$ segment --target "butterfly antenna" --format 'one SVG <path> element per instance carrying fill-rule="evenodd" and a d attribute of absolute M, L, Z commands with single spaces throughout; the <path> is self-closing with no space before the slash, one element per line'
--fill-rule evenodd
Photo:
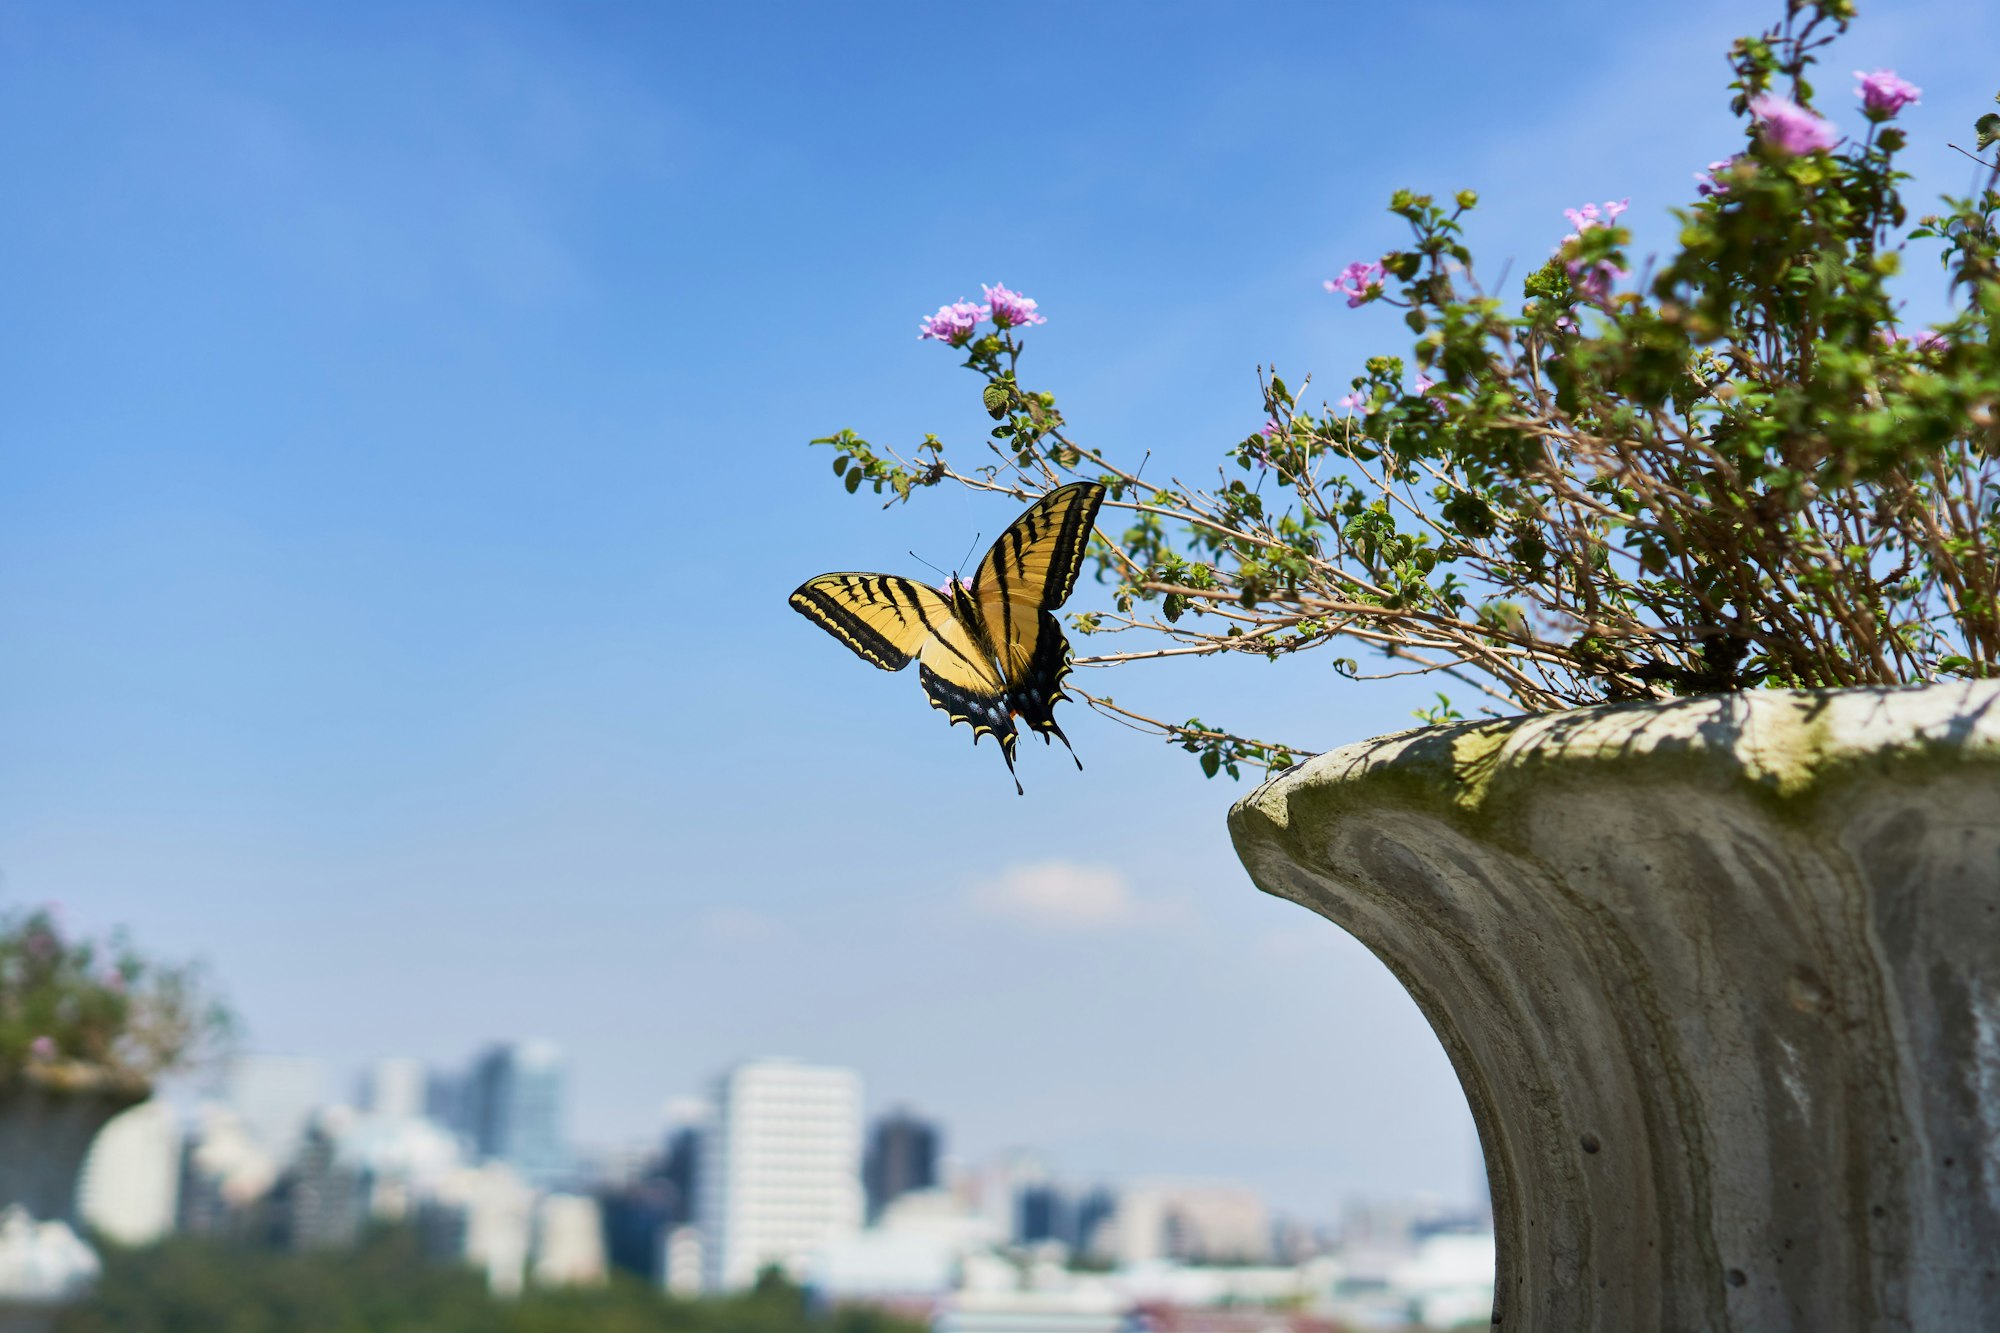
<path fill-rule="evenodd" d="M 913 549 L 907 553 L 915 560 L 948 579 L 954 576 L 918 555 Z"/>
<path fill-rule="evenodd" d="M 1149 460 L 1150 462 L 1151 451 L 1149 448 L 1143 456 L 1140 464 L 1134 475 L 1135 482 L 1141 478 L 1143 474 L 1144 467 Z"/>
<path fill-rule="evenodd" d="M 964 565 L 968 562 L 973 551 L 977 549 L 982 533 L 977 533 L 959 563 L 959 569 L 963 569 Z M 955 580 L 957 575 L 953 574 Z"/>

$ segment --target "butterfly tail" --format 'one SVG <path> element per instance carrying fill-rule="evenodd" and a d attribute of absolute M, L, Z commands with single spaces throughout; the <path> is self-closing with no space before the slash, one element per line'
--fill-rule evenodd
<path fill-rule="evenodd" d="M 1039 729 L 1043 735 L 1045 744 L 1051 743 L 1051 737 L 1061 740 L 1071 755 L 1080 772 L 1083 768 L 1080 758 L 1076 754 L 1074 747 L 1060 727 L 1051 717 L 1041 724 Z"/>

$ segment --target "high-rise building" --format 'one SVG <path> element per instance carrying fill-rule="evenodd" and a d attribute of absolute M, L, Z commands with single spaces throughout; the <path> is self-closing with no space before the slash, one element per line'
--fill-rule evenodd
<path fill-rule="evenodd" d="M 863 1175 L 869 1222 L 877 1220 L 886 1206 L 905 1193 L 936 1187 L 941 1134 L 936 1125 L 900 1108 L 880 1118 L 873 1125 L 864 1162 Z"/>
<path fill-rule="evenodd" d="M 696 1125 L 687 1125 L 676 1129 L 670 1134 L 662 1169 L 663 1179 L 671 1191 L 669 1227 L 694 1222 L 702 1148 L 702 1129 Z"/>
<path fill-rule="evenodd" d="M 79 1197 L 79 1210 L 92 1229 L 123 1245 L 142 1245 L 157 1240 L 173 1230 L 179 1194 L 181 1127 L 172 1107 L 157 1097 L 121 1113 L 106 1124 L 92 1144 L 82 1172 Z"/>
<path fill-rule="evenodd" d="M 565 1073 L 558 1050 L 548 1042 L 527 1041 L 493 1046 L 475 1062 L 466 1082 L 464 1107 L 467 1135 L 478 1159 L 508 1163 L 531 1185 L 548 1188 L 562 1182 L 571 1167 L 563 1135 Z"/>
<path fill-rule="evenodd" d="M 370 1114 L 401 1119 L 420 1117 L 425 1111 L 427 1088 L 425 1070 L 419 1061 L 405 1058 L 379 1060 L 368 1072 L 361 1104 Z"/>
<path fill-rule="evenodd" d="M 234 1059 L 227 1069 L 223 1101 L 236 1115 L 248 1136 L 282 1168 L 291 1162 L 300 1147 L 315 1112 L 326 1102 L 326 1070 L 319 1060 L 300 1057 L 253 1055 Z"/>
<path fill-rule="evenodd" d="M 749 1287 L 763 1268 L 773 1264 L 795 1268 L 814 1249 L 858 1232 L 864 1208 L 859 1180 L 861 1080 L 854 1071 L 764 1059 L 739 1065 L 717 1080 L 714 1120 L 703 1136 L 696 1191 L 705 1288 L 714 1292 Z"/>

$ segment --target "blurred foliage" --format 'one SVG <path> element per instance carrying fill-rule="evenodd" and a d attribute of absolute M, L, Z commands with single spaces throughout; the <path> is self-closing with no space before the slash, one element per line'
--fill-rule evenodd
<path fill-rule="evenodd" d="M 482 1277 L 466 1267 L 432 1262 L 409 1232 L 385 1228 L 352 1249 L 290 1254 L 193 1237 L 176 1237 L 154 1246 L 126 1250 L 98 1241 L 106 1265 L 103 1278 L 90 1301 L 63 1312 L 56 1333 L 921 1333 L 924 1325 L 860 1307 L 813 1314 L 800 1289 L 769 1272 L 750 1293 L 700 1301 L 671 1297 L 621 1274 L 605 1287 L 528 1291 L 514 1300 L 492 1297 Z"/>
<path fill-rule="evenodd" d="M 1214 654 L 1318 654 L 1340 679 L 1446 676 L 1507 713 L 1773 687 L 1884 685 L 1992 677 L 2000 659 L 2000 164 L 1987 159 L 1975 190 L 1912 222 L 1899 196 L 1900 100 L 1840 112 L 1866 129 L 1847 137 L 1813 111 L 1812 67 L 1854 16 L 1849 0 L 1790 0 L 1781 23 L 1732 47 L 1733 109 L 1746 120 L 1740 151 L 1702 174 L 1699 197 L 1679 211 L 1678 249 L 1635 274 L 1620 203 L 1571 210 L 1572 229 L 1510 302 L 1480 286 L 1464 225 L 1478 199 L 1398 191 L 1389 205 L 1409 239 L 1326 285 L 1351 306 L 1396 306 L 1414 342 L 1407 354 L 1369 357 L 1338 405 L 1313 407 L 1276 372 L 1261 373 L 1263 430 L 1223 444 L 1212 479 L 1140 480 L 1144 460 L 1116 460 L 1073 437 L 1053 395 L 1020 381 L 1021 329 L 1002 324 L 941 339 L 964 351 L 991 422 L 983 457 L 965 458 L 932 434 L 904 453 L 844 431 L 823 438 L 845 487 L 896 502 L 944 482 L 1024 500 L 1077 476 L 1100 480 L 1111 490 L 1094 550 L 1111 608 L 1071 616 L 1080 635 L 1136 635 L 1132 648 L 1079 658 L 1080 666 Z M 1085 693 L 1087 702 L 1193 752 L 1208 775 L 1287 766 L 1300 747 L 1242 736 L 1223 723 L 1147 718 Z M 1891 286 L 1913 246 L 1942 270 L 1950 317 L 1930 329 L 1902 329 Z M 1990 112 L 1974 127 L 1984 148 L 2000 134 Z M 1458 716 L 1446 695 L 1425 721 Z"/>
<path fill-rule="evenodd" d="M 113 1079 L 142 1085 L 167 1072 L 185 1068 L 223 1047 L 234 1029 L 229 1011 L 210 992 L 197 966 L 164 964 L 138 953 L 122 933 L 102 942 L 65 935 L 51 909 L 0 913 L 0 1081 L 23 1072 L 54 1086 Z"/>

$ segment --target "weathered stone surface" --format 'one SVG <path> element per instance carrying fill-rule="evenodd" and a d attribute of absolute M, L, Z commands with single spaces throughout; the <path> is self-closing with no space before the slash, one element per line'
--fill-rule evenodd
<path fill-rule="evenodd" d="M 2000 684 L 1890 690 L 1767 692 L 1426 729 L 1335 750 L 1265 784 L 1231 811 L 1236 848 L 1258 886 L 1321 913 L 1362 940 L 1408 987 L 1455 1063 L 1483 1140 L 1500 1244 L 1496 1323 L 1555 1331 L 2000 1329 Z"/>
<path fill-rule="evenodd" d="M 92 1139 L 111 1117 L 146 1098 L 145 1085 L 69 1071 L 57 1083 L 24 1075 L 0 1082 L 0 1333 L 41 1333 L 52 1326 L 62 1306 L 83 1296 L 95 1282 L 100 1267 L 96 1255 L 75 1235 L 77 1179 Z"/>

